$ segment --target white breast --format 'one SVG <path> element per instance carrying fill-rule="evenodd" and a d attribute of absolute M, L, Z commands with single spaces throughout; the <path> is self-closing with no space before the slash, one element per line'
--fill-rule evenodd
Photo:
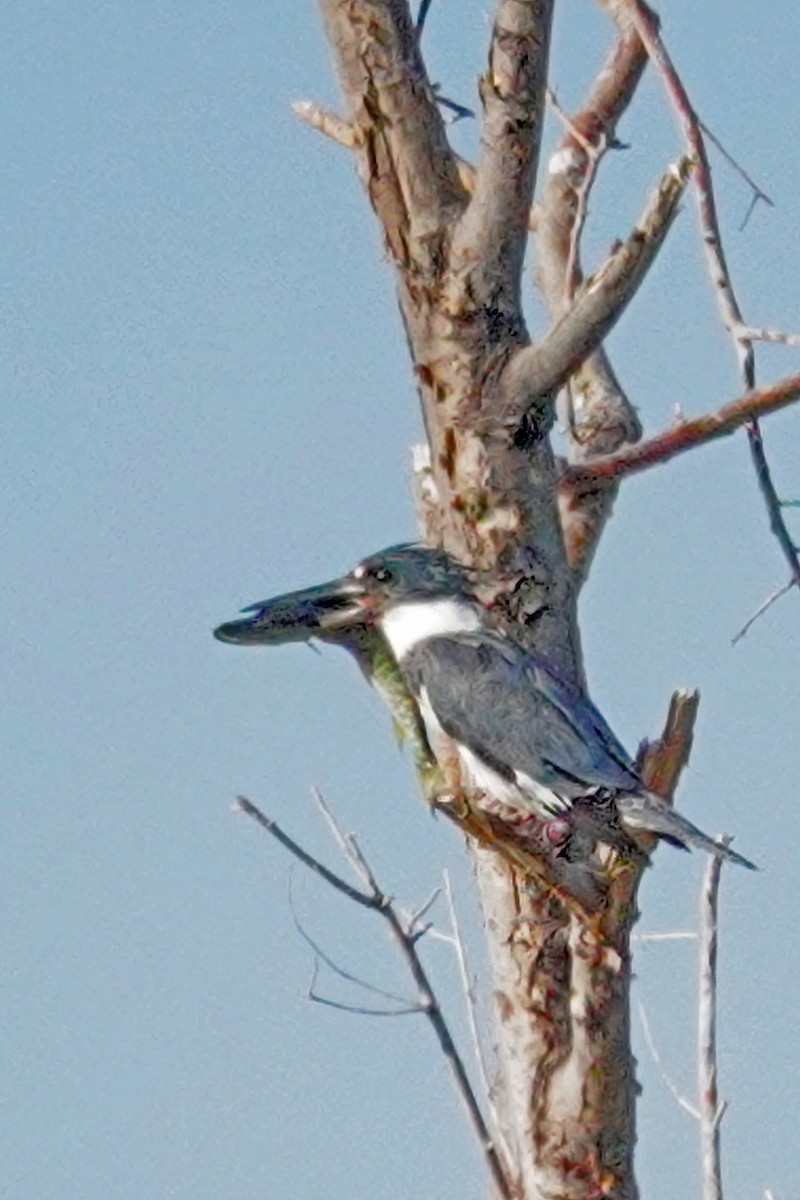
<path fill-rule="evenodd" d="M 382 630 L 389 643 L 398 662 L 420 642 L 433 637 L 465 632 L 474 632 L 480 629 L 480 617 L 475 605 L 467 600 L 452 598 L 412 601 L 392 607 L 381 619 Z"/>

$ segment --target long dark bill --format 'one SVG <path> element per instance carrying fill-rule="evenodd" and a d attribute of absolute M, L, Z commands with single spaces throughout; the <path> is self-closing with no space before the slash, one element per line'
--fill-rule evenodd
<path fill-rule="evenodd" d="M 357 582 L 348 576 L 253 604 L 241 611 L 248 615 L 219 626 L 213 632 L 218 640 L 231 644 L 246 645 L 273 645 L 328 637 L 333 640 L 350 626 L 363 624 L 366 616 L 360 602 L 362 591 Z"/>

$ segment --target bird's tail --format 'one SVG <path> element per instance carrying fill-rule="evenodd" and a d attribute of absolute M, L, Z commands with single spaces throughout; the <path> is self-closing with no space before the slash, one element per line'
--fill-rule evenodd
<path fill-rule="evenodd" d="M 617 796 L 617 807 L 623 826 L 633 831 L 649 832 L 689 846 L 695 846 L 727 861 L 738 864 L 751 870 L 757 870 L 756 865 L 723 843 L 710 837 L 675 810 L 651 793 Z"/>

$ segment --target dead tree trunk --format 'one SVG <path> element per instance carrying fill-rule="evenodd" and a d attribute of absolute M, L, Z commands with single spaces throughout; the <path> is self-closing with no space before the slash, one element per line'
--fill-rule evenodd
<path fill-rule="evenodd" d="M 566 677 L 581 686 L 584 677 L 576 605 L 579 591 L 611 507 L 619 474 L 607 465 L 642 433 L 601 342 L 635 292 L 668 230 L 696 160 L 686 157 L 665 171 L 635 228 L 587 282 L 581 274 L 578 250 L 586 197 L 601 156 L 653 50 L 640 35 L 642 4 L 603 0 L 617 26 L 618 42 L 553 158 L 537 208 L 532 210 L 545 103 L 553 0 L 498 0 L 480 92 L 483 107 L 480 157 L 474 167 L 458 159 L 449 144 L 407 0 L 318 0 L 347 109 L 341 117 L 303 103 L 298 114 L 353 151 L 365 190 L 380 223 L 394 276 L 429 443 L 429 463 L 420 470 L 421 517 L 427 538 L 466 562 L 491 571 L 498 582 L 497 606 L 516 636 L 546 654 Z M 629 1036 L 630 941 L 639 871 L 633 866 L 615 876 L 597 919 L 589 920 L 534 875 L 473 842 L 493 974 L 501 1113 L 514 1192 L 520 1196 L 583 1200 L 603 1195 L 633 1200 L 636 1077 Z M 696 698 L 676 696 L 661 744 L 651 748 L 642 769 L 654 790 L 669 798 L 688 752 Z M 533 343 L 521 307 L 523 260 L 532 225 L 537 235 L 537 277 L 552 317 L 551 328 Z M 568 468 L 556 461 L 550 439 L 557 393 L 569 385 Z M 797 378 L 784 385 L 783 404 L 800 392 Z M 593 479 L 590 465 L 601 457 L 606 472 Z"/>

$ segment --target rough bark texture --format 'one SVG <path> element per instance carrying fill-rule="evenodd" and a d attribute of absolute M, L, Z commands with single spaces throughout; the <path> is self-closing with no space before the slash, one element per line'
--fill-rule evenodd
<path fill-rule="evenodd" d="M 380 224 L 393 270 L 431 451 L 421 487 L 427 536 L 466 562 L 491 570 L 498 581 L 498 610 L 520 639 L 548 654 L 567 678 L 582 684 L 583 671 L 575 599 L 582 572 L 568 560 L 557 497 L 558 471 L 549 439 L 555 392 L 581 363 L 595 390 L 614 375 L 597 353 L 601 339 L 644 274 L 622 258 L 652 257 L 669 225 L 682 185 L 682 174 L 673 172 L 670 195 L 654 225 L 636 234 L 568 304 L 552 283 L 554 327 L 533 346 L 521 311 L 520 286 L 538 160 L 548 65 L 553 0 L 500 0 L 496 7 L 487 71 L 481 79 L 482 149 L 474 172 L 464 171 L 449 147 L 405 0 L 319 0 L 344 97 L 359 172 Z M 635 1077 L 629 1035 L 630 936 L 639 871 L 629 866 L 614 879 L 602 910 L 593 919 L 543 885 L 518 856 L 478 848 L 475 863 L 490 945 L 500 1074 L 497 1101 L 512 1158 L 507 1168 L 518 1196 L 584 1200 L 612 1194 L 620 1200 L 636 1196 L 633 1172 Z M 596 438 L 606 452 L 639 433 L 629 409 L 618 401 L 623 437 Z M 630 39 L 627 45 L 631 89 L 641 69 L 639 50 Z M 484 842 L 492 840 L 467 811 L 460 823 Z M 594 502 L 577 496 L 572 503 L 573 515 Z M 592 555 L 587 535 L 580 562 Z"/>

